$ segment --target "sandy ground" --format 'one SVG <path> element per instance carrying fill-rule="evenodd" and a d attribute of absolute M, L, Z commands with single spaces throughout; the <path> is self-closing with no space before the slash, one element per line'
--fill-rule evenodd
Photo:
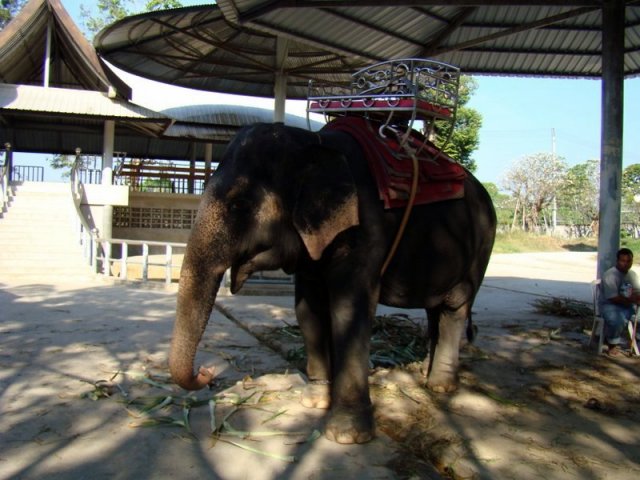
<path fill-rule="evenodd" d="M 0 278 L 0 478 L 195 478 L 250 479 L 293 478 L 471 478 L 636 479 L 640 474 L 640 381 L 640 359 L 626 356 L 612 358 L 594 355 L 586 346 L 588 321 L 536 314 L 533 301 L 553 297 L 590 301 L 590 281 L 595 273 L 595 254 L 581 253 L 495 255 L 473 311 L 479 330 L 477 341 L 463 348 L 460 389 L 452 394 L 435 394 L 424 389 L 422 377 L 415 365 L 373 371 L 370 380 L 379 431 L 376 440 L 363 446 L 339 446 L 316 436 L 322 428 L 323 411 L 302 409 L 297 400 L 303 379 L 284 357 L 298 339 L 270 341 L 271 349 L 258 339 L 295 322 L 291 297 L 220 297 L 196 361 L 215 366 L 219 383 L 213 390 L 189 396 L 167 382 L 166 359 L 175 305 L 175 291 L 144 289 L 94 282 L 83 285 L 19 285 Z M 425 313 L 413 310 L 405 312 L 420 322 Z M 395 314 L 391 309 L 381 308 L 379 314 Z"/>

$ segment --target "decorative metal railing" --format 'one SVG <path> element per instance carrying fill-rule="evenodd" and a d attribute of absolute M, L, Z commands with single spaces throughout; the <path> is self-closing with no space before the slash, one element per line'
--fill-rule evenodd
<path fill-rule="evenodd" d="M 351 84 L 341 85 L 327 85 L 310 81 L 307 102 L 307 113 L 315 113 L 324 114 L 329 121 L 332 117 L 348 115 L 360 115 L 382 123 L 381 136 L 387 128 L 401 131 L 413 128 L 414 121 L 423 121 L 422 128 L 427 139 L 437 133 L 436 122 L 443 122 L 449 125 L 447 137 L 444 144 L 448 142 L 456 118 L 459 96 L 460 68 L 430 59 L 412 58 L 404 58 L 377 63 L 353 73 Z"/>

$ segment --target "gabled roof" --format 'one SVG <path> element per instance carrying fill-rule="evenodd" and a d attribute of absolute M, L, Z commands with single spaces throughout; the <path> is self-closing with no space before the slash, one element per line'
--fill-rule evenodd
<path fill-rule="evenodd" d="M 171 123 L 171 119 L 162 114 L 129 102 L 131 91 L 98 57 L 93 48 L 74 23 L 59 0 L 30 0 L 19 13 L 0 33 L 0 141 L 12 143 L 13 151 L 45 153 L 61 153 L 72 154 L 78 146 L 86 153 L 101 154 L 103 150 L 104 120 L 116 120 L 116 149 L 143 155 L 147 153 L 150 137 L 159 137 Z M 51 40 L 48 86 L 45 80 L 45 63 L 48 34 Z"/>
<path fill-rule="evenodd" d="M 0 31 L 0 82 L 10 84 L 26 84 L 43 86 L 45 82 L 45 64 L 48 26 L 51 25 L 51 55 L 49 81 L 49 86 L 107 92 L 112 86 L 122 98 L 131 98 L 131 89 L 110 70 L 98 57 L 93 47 L 80 31 L 66 11 L 59 0 L 30 0 L 13 20 Z"/>

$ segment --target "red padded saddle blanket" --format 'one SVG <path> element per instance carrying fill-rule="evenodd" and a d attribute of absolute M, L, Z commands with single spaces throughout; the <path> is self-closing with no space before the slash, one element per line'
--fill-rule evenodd
<path fill-rule="evenodd" d="M 343 131 L 354 137 L 363 149 L 376 180 L 381 199 L 386 209 L 406 206 L 409 200 L 413 173 L 412 158 L 408 150 L 418 151 L 419 177 L 414 205 L 418 205 L 464 197 L 464 183 L 467 173 L 462 166 L 443 153 L 439 152 L 433 144 L 426 142 L 423 136 L 415 131 L 411 131 L 408 141 L 409 149 L 401 147 L 398 138 L 384 138 L 377 133 L 381 125 L 361 117 L 345 116 L 336 119 L 326 125 L 323 129 Z"/>

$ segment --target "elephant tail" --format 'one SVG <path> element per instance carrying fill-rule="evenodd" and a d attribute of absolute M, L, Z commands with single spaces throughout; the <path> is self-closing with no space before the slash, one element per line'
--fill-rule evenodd
<path fill-rule="evenodd" d="M 469 343 L 473 343 L 477 335 L 478 330 L 477 326 L 473 324 L 471 311 L 469 313 L 466 331 L 466 336 Z"/>

